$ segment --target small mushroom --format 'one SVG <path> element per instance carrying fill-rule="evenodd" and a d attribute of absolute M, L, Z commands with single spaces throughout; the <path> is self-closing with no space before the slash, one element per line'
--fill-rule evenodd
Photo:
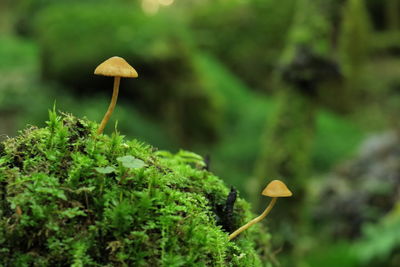
<path fill-rule="evenodd" d="M 229 240 L 231 240 L 254 224 L 260 221 L 266 217 L 276 203 L 278 197 L 288 197 L 292 196 L 292 193 L 282 181 L 278 180 L 273 180 L 268 184 L 262 192 L 262 195 L 272 197 L 272 199 L 267 207 L 261 215 L 255 218 L 239 228 L 229 235 Z"/>
<path fill-rule="evenodd" d="M 124 59 L 120 57 L 115 56 L 108 59 L 102 63 L 95 69 L 94 74 L 98 75 L 109 76 L 114 77 L 114 84 L 112 97 L 111 102 L 107 111 L 101 123 L 97 132 L 98 134 L 102 134 L 105 127 L 115 107 L 117 101 L 120 81 L 121 77 L 128 78 L 134 78 L 139 77 L 135 69 L 127 63 Z"/>

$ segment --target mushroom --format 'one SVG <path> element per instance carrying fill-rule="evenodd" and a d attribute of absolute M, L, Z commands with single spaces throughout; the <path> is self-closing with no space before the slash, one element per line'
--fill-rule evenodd
<path fill-rule="evenodd" d="M 292 196 L 292 193 L 282 181 L 278 180 L 273 180 L 268 184 L 262 192 L 262 195 L 270 197 L 272 197 L 271 201 L 267 207 L 261 215 L 255 218 L 239 228 L 229 235 L 229 240 L 231 240 L 254 224 L 260 221 L 266 217 L 276 203 L 278 197 L 288 197 Z"/>
<path fill-rule="evenodd" d="M 117 101 L 120 81 L 121 77 L 128 78 L 134 78 L 139 77 L 135 69 L 127 63 L 124 59 L 120 57 L 115 56 L 108 59 L 102 63 L 95 69 L 94 74 L 98 75 L 109 76 L 114 77 L 114 84 L 112 97 L 111 102 L 107 111 L 101 123 L 97 132 L 98 134 L 102 134 L 105 127 L 115 107 Z"/>

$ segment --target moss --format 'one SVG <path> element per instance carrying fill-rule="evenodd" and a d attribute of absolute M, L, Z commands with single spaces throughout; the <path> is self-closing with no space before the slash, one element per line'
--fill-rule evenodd
<path fill-rule="evenodd" d="M 238 266 L 260 266 L 268 264 L 265 258 L 268 252 L 268 236 L 259 226 L 255 226 L 232 242 L 228 242 L 228 234 L 221 225 L 227 215 L 220 212 L 227 201 L 229 190 L 218 177 L 205 170 L 202 158 L 194 153 L 184 151 L 174 154 L 156 149 L 136 140 L 126 140 L 119 134 L 96 136 L 96 123 L 64 114 L 59 117 L 53 110 L 45 128 L 32 127 L 22 132 L 18 137 L 6 140 L 1 146 L 0 163 L 0 266 Z M 243 199 L 237 198 L 232 215 L 232 227 L 237 227 L 253 216 L 249 211 L 249 206 Z"/>

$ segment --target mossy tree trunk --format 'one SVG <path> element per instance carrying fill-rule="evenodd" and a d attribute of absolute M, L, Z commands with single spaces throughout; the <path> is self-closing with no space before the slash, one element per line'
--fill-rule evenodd
<path fill-rule="evenodd" d="M 398 31 L 400 27 L 400 1 L 398 0 L 386 0 L 386 8 L 385 6 L 386 12 L 385 11 L 386 24 L 387 28 L 392 31 Z"/>
<path fill-rule="evenodd" d="M 264 196 L 260 196 L 260 192 L 266 185 L 270 181 L 274 179 L 280 179 L 286 182 L 291 190 L 293 190 L 294 196 L 280 200 L 273 212 L 273 217 L 268 222 L 274 232 L 279 232 L 279 235 L 274 236 L 274 243 L 280 246 L 285 246 L 286 253 L 293 253 L 295 258 L 302 257 L 297 255 L 301 254 L 297 248 L 301 234 L 306 231 L 302 229 L 305 224 L 303 218 L 304 213 L 305 191 L 305 185 L 311 174 L 311 153 L 315 131 L 316 103 L 308 97 L 298 92 L 298 88 L 286 88 L 277 94 L 277 107 L 275 112 L 267 122 L 267 130 L 264 135 L 262 142 L 262 149 L 255 168 L 256 185 L 252 187 L 253 191 L 251 195 L 254 196 L 253 203 L 256 203 L 258 210 L 265 209 L 267 202 Z"/>
<path fill-rule="evenodd" d="M 320 10 L 320 1 L 306 0 L 297 0 L 297 12 L 293 20 L 293 25 L 288 37 L 288 45 L 282 57 L 281 67 L 276 72 L 276 85 L 278 106 L 275 113 L 267 122 L 268 126 L 263 140 L 259 159 L 256 163 L 255 170 L 255 177 L 256 183 L 252 187 L 260 192 L 268 180 L 276 178 L 287 180 L 289 186 L 295 187 L 295 191 L 302 190 L 304 182 L 302 180 L 309 175 L 310 148 L 314 134 L 315 122 L 315 110 L 318 103 L 318 84 L 325 80 L 323 70 L 327 65 L 322 56 L 329 54 L 329 23 Z"/>
<path fill-rule="evenodd" d="M 296 203 L 300 196 L 304 186 L 305 181 L 310 175 L 310 157 L 313 140 L 315 132 L 315 123 L 316 103 L 306 96 L 298 92 L 297 88 L 286 88 L 277 94 L 277 107 L 275 112 L 267 122 L 268 125 L 262 141 L 262 150 L 255 167 L 255 177 L 257 177 L 257 185 L 254 189 L 259 191 L 266 186 L 268 180 L 277 179 L 281 179 L 286 181 L 290 188 L 294 188 Z M 265 205 L 265 200 L 257 205 L 262 209 Z M 254 192 L 254 195 L 260 200 L 258 192 Z"/>
<path fill-rule="evenodd" d="M 365 92 L 363 84 L 363 74 L 366 68 L 366 64 L 368 59 L 370 38 L 371 25 L 367 11 L 363 0 L 347 0 L 342 16 L 341 33 L 339 37 L 339 51 L 341 68 L 345 77 L 345 87 L 344 94 L 341 100 L 343 104 L 349 107 L 356 106 L 354 102 L 359 100 Z"/>
<path fill-rule="evenodd" d="M 322 8 L 323 1 L 307 0 L 297 0 L 297 13 L 294 18 L 286 50 L 283 55 L 281 67 L 276 71 L 277 108 L 275 113 L 268 119 L 266 131 L 263 137 L 259 158 L 256 164 L 253 182 L 251 187 L 253 200 L 258 209 L 265 208 L 265 198 L 263 201 L 259 195 L 260 191 L 265 187 L 268 181 L 275 179 L 283 179 L 293 191 L 293 198 L 279 201 L 277 209 L 273 211 L 275 219 L 271 219 L 274 231 L 279 231 L 284 240 L 275 241 L 288 244 L 287 251 L 291 248 L 293 253 L 299 254 L 299 236 L 304 232 L 303 225 L 305 190 L 306 184 L 311 174 L 311 154 L 316 125 L 316 110 L 320 103 L 320 95 L 323 88 L 322 84 L 326 84 L 332 77 L 339 74 L 335 64 L 328 58 L 331 53 L 330 36 L 331 30 L 330 23 L 326 14 L 329 10 Z"/>

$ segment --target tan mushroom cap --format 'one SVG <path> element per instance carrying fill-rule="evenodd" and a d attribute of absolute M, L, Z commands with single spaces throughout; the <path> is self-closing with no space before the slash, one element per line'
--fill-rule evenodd
<path fill-rule="evenodd" d="M 108 59 L 102 63 L 95 69 L 94 74 L 99 75 L 117 77 L 134 78 L 138 77 L 138 74 L 136 70 L 124 59 L 120 57 L 116 56 L 115 56 Z"/>
<path fill-rule="evenodd" d="M 262 195 L 270 197 L 288 197 L 292 196 L 292 193 L 282 181 L 278 180 L 273 180 L 268 184 L 262 192 Z"/>

